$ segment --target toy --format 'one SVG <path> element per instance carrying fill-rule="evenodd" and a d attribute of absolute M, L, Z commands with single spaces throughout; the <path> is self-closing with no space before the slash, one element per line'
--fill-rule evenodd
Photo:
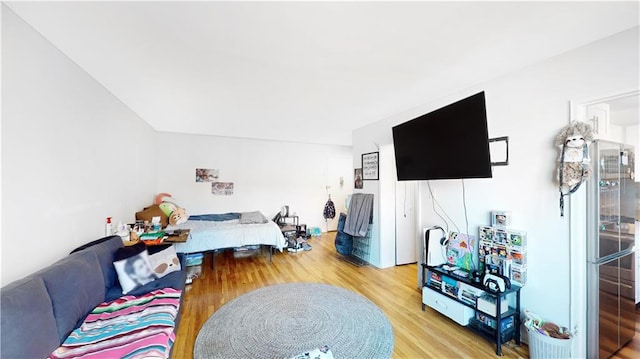
<path fill-rule="evenodd" d="M 178 225 L 183 223 L 187 221 L 188 217 L 185 209 L 177 205 L 171 195 L 167 193 L 161 193 L 156 196 L 155 202 L 159 205 L 159 207 L 162 211 L 169 219 L 169 223 L 172 225 Z"/>
<path fill-rule="evenodd" d="M 593 141 L 593 131 L 590 124 L 576 121 L 564 127 L 555 138 L 555 144 L 560 150 L 557 179 L 560 193 L 560 202 L 561 216 L 564 217 L 564 196 L 574 193 L 579 187 L 589 176 L 591 172 L 591 167 L 588 148 L 589 144 Z"/>

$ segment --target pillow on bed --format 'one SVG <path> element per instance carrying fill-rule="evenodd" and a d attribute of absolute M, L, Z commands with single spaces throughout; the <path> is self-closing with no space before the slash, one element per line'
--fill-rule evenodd
<path fill-rule="evenodd" d="M 153 271 L 149 261 L 149 256 L 146 247 L 143 242 L 133 246 L 121 248 L 116 251 L 113 265 L 114 265 L 123 294 L 127 294 L 136 288 L 151 282 L 159 277 Z"/>
<path fill-rule="evenodd" d="M 239 222 L 241 224 L 256 224 L 267 223 L 268 221 L 264 215 L 259 211 L 255 211 L 253 212 L 245 212 L 241 213 L 240 219 Z"/>
<path fill-rule="evenodd" d="M 158 251 L 154 253 L 149 248 L 149 260 L 151 267 L 157 276 L 161 278 L 170 273 L 181 270 L 180 262 L 177 256 L 175 249 L 173 245 L 169 245 L 164 248 L 162 248 Z"/>

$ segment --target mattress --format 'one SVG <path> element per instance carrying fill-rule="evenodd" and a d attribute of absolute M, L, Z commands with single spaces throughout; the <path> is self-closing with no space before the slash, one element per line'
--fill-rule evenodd
<path fill-rule="evenodd" d="M 238 219 L 222 221 L 188 220 L 184 223 L 179 225 L 169 225 L 166 230 L 171 231 L 177 229 L 190 229 L 190 238 L 184 243 L 175 243 L 174 245 L 177 252 L 182 253 L 192 253 L 209 251 L 218 249 L 233 248 L 251 245 L 263 245 L 272 246 L 282 251 L 286 245 L 286 241 L 278 225 L 271 220 L 266 223 L 256 224 L 240 224 Z"/>

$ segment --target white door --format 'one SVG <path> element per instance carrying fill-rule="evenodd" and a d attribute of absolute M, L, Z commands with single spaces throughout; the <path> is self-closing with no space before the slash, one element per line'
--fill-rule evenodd
<path fill-rule="evenodd" d="M 395 188 L 396 188 L 395 209 L 396 215 L 395 219 L 396 223 L 396 265 L 408 264 L 417 262 L 417 250 L 416 219 L 416 203 L 415 203 L 417 187 L 417 182 L 397 182 Z"/>

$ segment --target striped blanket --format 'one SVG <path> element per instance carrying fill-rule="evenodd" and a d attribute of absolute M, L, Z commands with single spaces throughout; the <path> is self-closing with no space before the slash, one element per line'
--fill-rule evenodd
<path fill-rule="evenodd" d="M 164 288 L 138 297 L 130 296 L 124 296 L 111 302 L 102 303 L 91 312 L 80 327 L 76 328 L 67 338 L 64 343 L 48 357 L 52 359 L 73 358 L 166 358 L 169 354 L 175 338 L 174 327 L 179 308 L 181 291 L 170 288 Z"/>

